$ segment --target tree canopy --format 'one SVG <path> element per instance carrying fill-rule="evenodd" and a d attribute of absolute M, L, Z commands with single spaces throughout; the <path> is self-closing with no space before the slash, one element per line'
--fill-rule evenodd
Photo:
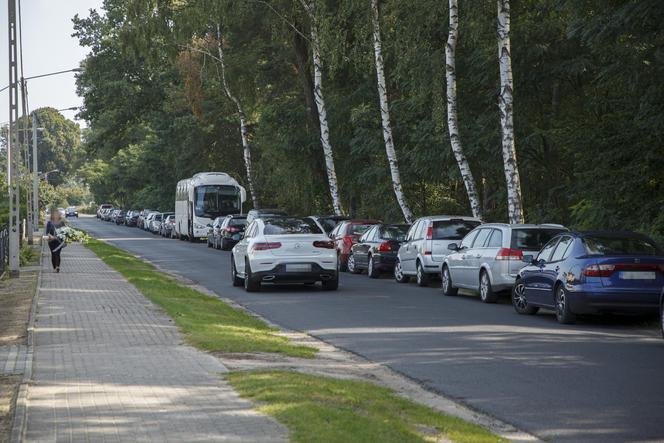
<path fill-rule="evenodd" d="M 80 116 L 88 121 L 80 170 L 98 200 L 128 206 L 172 209 L 176 182 L 199 171 L 222 170 L 247 184 L 236 108 L 224 91 L 217 60 L 205 54 L 218 24 L 222 31 L 227 80 L 243 105 L 247 120 L 257 192 L 263 205 L 303 214 L 332 212 L 313 92 L 310 22 L 301 2 L 294 0 L 105 0 L 103 9 L 74 19 L 77 38 L 90 51 L 77 82 L 85 103 Z M 659 0 L 530 0 L 512 3 L 511 46 L 514 87 L 514 127 L 526 222 L 556 222 L 579 228 L 635 229 L 664 238 L 663 192 L 664 178 L 664 11 Z M 380 1 L 382 47 L 393 135 L 405 194 L 415 215 L 434 213 L 471 213 L 468 200 L 450 144 L 446 113 L 445 48 L 448 31 L 447 1 Z M 370 1 L 315 1 L 329 126 L 343 209 L 353 215 L 399 221 L 402 216 L 394 195 L 382 136 L 372 37 Z M 506 191 L 502 160 L 498 95 L 500 86 L 497 51 L 495 2 L 468 0 L 459 2 L 459 37 L 456 53 L 459 132 L 477 184 L 485 220 L 507 221 Z"/>

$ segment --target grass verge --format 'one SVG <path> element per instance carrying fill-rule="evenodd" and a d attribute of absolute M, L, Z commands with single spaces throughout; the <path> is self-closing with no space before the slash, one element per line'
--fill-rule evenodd
<path fill-rule="evenodd" d="M 234 353 L 257 352 L 277 353 L 297 357 L 313 358 L 318 350 L 311 347 L 292 344 L 288 338 L 277 335 L 278 330 L 243 312 L 235 309 L 218 299 L 201 293 L 180 283 L 172 277 L 157 270 L 151 265 L 110 244 L 94 239 L 88 239 L 84 245 L 94 252 L 106 263 L 119 272 L 142 293 L 149 299 L 167 312 L 185 335 L 187 342 L 193 346 L 204 350 Z"/>
<path fill-rule="evenodd" d="M 240 394 L 259 403 L 259 410 L 274 417 L 290 429 L 292 440 L 296 442 L 362 442 L 401 443 L 449 440 L 457 442 L 490 443 L 506 441 L 481 427 L 451 416 L 440 413 L 396 395 L 392 390 L 369 383 L 329 378 L 288 371 L 242 371 L 227 373 L 227 379 Z"/>

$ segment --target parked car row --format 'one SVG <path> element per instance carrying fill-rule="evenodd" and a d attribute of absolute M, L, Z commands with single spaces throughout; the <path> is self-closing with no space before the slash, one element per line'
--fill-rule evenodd
<path fill-rule="evenodd" d="M 137 227 L 146 231 L 166 237 L 172 237 L 173 230 L 172 228 L 174 217 L 174 212 L 165 212 L 153 211 L 149 209 L 140 210 L 126 210 L 118 208 L 106 204 L 100 206 L 97 212 L 97 218 L 103 221 L 113 222 L 117 225 L 123 225 L 131 227 Z"/>
<path fill-rule="evenodd" d="M 456 216 L 430 216 L 419 218 L 412 224 L 391 224 L 369 219 L 351 219 L 340 216 L 319 216 L 293 217 L 280 210 L 251 210 L 247 215 L 236 214 L 217 217 L 208 227 L 207 247 L 231 251 L 231 276 L 234 286 L 244 286 L 247 291 L 257 291 L 265 283 L 321 283 L 324 289 L 337 289 L 339 272 L 366 273 L 369 278 L 378 278 L 383 273 L 391 273 L 397 283 L 405 284 L 414 279 L 418 286 L 428 286 L 432 280 L 440 280 L 444 296 L 457 296 L 460 289 L 476 292 L 483 303 L 495 303 L 503 294 L 510 296 L 515 312 L 529 316 L 543 309 L 553 310 L 559 323 L 573 323 L 577 315 L 620 312 L 639 313 L 659 312 L 664 334 L 664 253 L 651 238 L 632 232 L 573 232 L 560 224 L 520 224 L 484 223 L 472 217 Z M 100 208 L 99 219 L 141 228 L 166 237 L 173 237 L 174 214 L 147 210 L 126 212 L 112 208 Z"/>

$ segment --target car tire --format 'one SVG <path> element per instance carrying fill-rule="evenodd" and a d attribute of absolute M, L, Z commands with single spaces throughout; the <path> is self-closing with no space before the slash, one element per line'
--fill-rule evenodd
<path fill-rule="evenodd" d="M 660 329 L 663 339 L 664 337 L 664 297 L 662 297 L 662 301 L 660 303 Z"/>
<path fill-rule="evenodd" d="M 373 258 L 374 257 L 370 255 L 369 257 L 367 270 L 367 274 L 369 278 L 371 278 L 376 279 L 380 277 L 380 272 L 376 269 L 375 264 Z"/>
<path fill-rule="evenodd" d="M 237 274 L 236 266 L 233 257 L 231 257 L 231 271 L 232 285 L 235 287 L 239 287 L 243 286 L 243 279 L 240 278 Z"/>
<path fill-rule="evenodd" d="M 423 267 L 420 262 L 419 259 L 416 263 L 416 279 L 417 285 L 421 287 L 425 287 L 429 285 L 429 277 L 424 271 Z"/>
<path fill-rule="evenodd" d="M 405 275 L 403 272 L 402 266 L 400 262 L 401 261 L 397 259 L 395 264 L 394 273 L 394 277 L 396 282 L 401 283 L 407 283 L 410 281 L 410 277 Z"/>
<path fill-rule="evenodd" d="M 248 261 L 245 261 L 245 270 L 244 287 L 247 292 L 256 292 L 260 291 L 261 286 L 260 282 L 255 280 L 255 279 L 252 275 L 251 269 Z"/>
<path fill-rule="evenodd" d="M 208 248 L 212 248 L 213 246 L 211 242 L 210 244 L 210 238 L 208 237 L 206 241 L 207 246 Z"/>
<path fill-rule="evenodd" d="M 480 283 L 479 292 L 480 290 L 480 298 L 482 302 L 487 303 L 496 303 L 498 299 L 498 294 L 493 291 L 488 273 L 484 270 L 482 270 L 479 277 Z"/>
<path fill-rule="evenodd" d="M 337 290 L 339 285 L 339 273 L 337 272 L 334 277 L 333 279 L 327 280 L 322 281 L 322 289 L 328 291 Z"/>
<path fill-rule="evenodd" d="M 556 318 L 559 323 L 564 324 L 571 324 L 575 323 L 576 319 L 576 315 L 572 313 L 569 305 L 569 300 L 567 292 L 562 284 L 556 285 L 554 298 Z"/>
<path fill-rule="evenodd" d="M 226 251 L 230 249 L 226 240 L 227 239 L 222 238 L 220 242 L 220 249 Z"/>
<path fill-rule="evenodd" d="M 451 276 L 448 266 L 443 266 L 443 269 L 441 275 L 442 284 L 441 285 L 443 295 L 448 296 L 456 296 L 458 293 L 458 288 L 453 287 Z"/>
<path fill-rule="evenodd" d="M 352 273 L 353 274 L 360 274 L 362 269 L 358 269 L 355 262 L 355 258 L 353 253 L 351 253 L 348 257 L 347 262 L 347 266 L 348 272 Z"/>
<path fill-rule="evenodd" d="M 345 264 L 342 260 L 342 256 L 340 252 L 338 252 L 338 270 L 341 272 L 346 272 L 347 270 L 347 261 Z"/>
<path fill-rule="evenodd" d="M 525 285 L 521 281 L 517 280 L 514 285 L 512 291 L 512 304 L 516 312 L 523 315 L 534 315 L 539 311 L 539 307 L 533 306 L 528 304 L 527 299 L 525 295 Z"/>

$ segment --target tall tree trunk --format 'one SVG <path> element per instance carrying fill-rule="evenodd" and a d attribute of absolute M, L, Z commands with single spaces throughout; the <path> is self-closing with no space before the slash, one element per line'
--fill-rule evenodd
<path fill-rule="evenodd" d="M 408 223 L 412 222 L 414 217 L 403 192 L 398 164 L 397 156 L 395 151 L 390 121 L 389 106 L 386 89 L 386 84 L 384 72 L 384 66 L 382 54 L 382 44 L 380 30 L 378 0 L 371 0 L 375 64 L 377 76 L 377 84 L 380 103 L 383 135 L 385 144 L 386 153 L 390 168 L 393 189 L 398 203 L 405 219 Z"/>
<path fill-rule="evenodd" d="M 315 124 L 319 121 L 316 102 L 314 96 L 314 87 L 308 67 L 308 49 L 306 40 L 298 31 L 293 31 L 293 44 L 296 60 L 296 67 L 301 81 L 308 114 L 312 123 Z"/>
<path fill-rule="evenodd" d="M 498 13 L 497 18 L 498 44 L 501 88 L 499 98 L 499 105 L 502 141 L 502 149 L 507 189 L 508 215 L 510 223 L 523 223 L 524 219 L 520 181 L 515 148 L 513 120 L 513 83 L 511 63 L 510 35 L 510 0 L 497 0 Z"/>
<path fill-rule="evenodd" d="M 451 146 L 461 174 L 467 193 L 472 213 L 474 217 L 482 219 L 482 210 L 475 182 L 470 167 L 463 151 L 458 128 L 457 101 L 457 91 L 455 53 L 458 39 L 458 0 L 449 0 L 449 30 L 446 48 L 446 69 L 447 91 L 447 110 L 448 124 Z"/>
<path fill-rule="evenodd" d="M 335 214 L 339 216 L 343 214 L 340 201 L 337 177 L 334 162 L 333 153 L 333 149 L 329 139 L 329 129 L 327 119 L 326 109 L 322 87 L 322 68 L 320 56 L 320 43 L 316 18 L 314 8 L 314 0 L 300 0 L 310 19 L 311 25 L 311 43 L 313 59 L 314 75 L 314 96 L 318 111 L 320 130 L 320 138 L 323 149 L 325 159 L 329 188 Z"/>
<path fill-rule="evenodd" d="M 243 148 L 243 154 L 249 188 L 254 208 L 259 208 L 259 201 L 254 184 L 251 157 L 246 119 L 244 111 L 240 101 L 231 91 L 227 81 L 226 76 L 222 38 L 219 24 L 217 24 L 217 43 L 218 55 L 220 63 L 222 82 L 225 92 L 228 97 L 236 106 L 239 118 L 241 136 Z"/>

